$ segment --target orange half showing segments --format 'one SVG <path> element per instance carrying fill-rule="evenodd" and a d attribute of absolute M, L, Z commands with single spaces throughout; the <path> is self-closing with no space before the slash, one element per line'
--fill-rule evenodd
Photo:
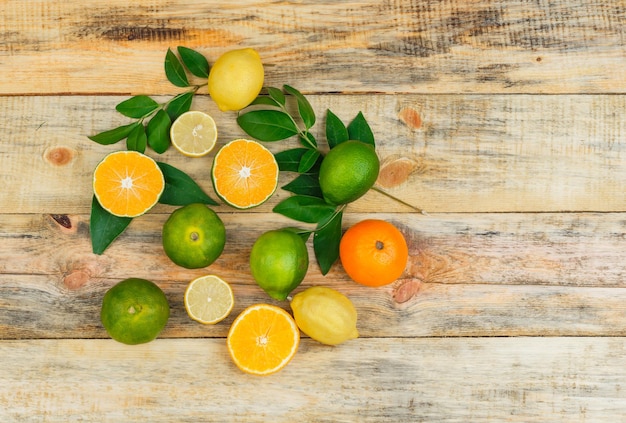
<path fill-rule="evenodd" d="M 118 151 L 109 154 L 99 163 L 94 172 L 93 179 L 93 188 L 95 196 L 102 207 L 113 215 L 125 217 L 136 217 L 145 213 L 157 203 L 165 187 L 165 182 L 163 174 L 155 161 L 151 158 L 141 153 L 134 151 Z"/>
<path fill-rule="evenodd" d="M 251 208 L 260 205 L 270 198 L 276 189 L 278 182 L 279 168 L 275 158 L 271 152 L 258 142 L 244 139 L 238 139 L 228 143 L 219 149 L 214 159 L 212 170 L 212 180 L 216 194 L 231 206 L 241 209 Z"/>
<path fill-rule="evenodd" d="M 246 308 L 233 322 L 227 337 L 228 350 L 234 363 L 244 372 L 256 375 L 267 375 L 275 373 L 284 368 L 291 360 L 297 351 L 300 339 L 300 332 L 293 317 L 285 310 L 277 306 L 266 304 L 256 304 Z"/>

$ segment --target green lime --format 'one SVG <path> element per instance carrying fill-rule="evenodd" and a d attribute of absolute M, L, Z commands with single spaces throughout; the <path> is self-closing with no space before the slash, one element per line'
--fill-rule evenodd
<path fill-rule="evenodd" d="M 194 203 L 180 208 L 174 211 L 164 224 L 162 232 L 162 242 L 165 253 L 174 263 L 185 268 L 194 269 L 209 266 L 221 255 L 225 245 L 225 228 L 223 222 L 215 212 L 204 204 Z"/>
<path fill-rule="evenodd" d="M 145 279 L 129 278 L 118 283 L 108 290 L 103 297 L 101 312 L 101 322 L 112 339 L 122 343 L 133 345 L 149 342 L 156 338 L 166 325 L 170 314 L 170 308 L 166 297 L 162 290 L 154 283 Z"/>
<path fill-rule="evenodd" d="M 271 297 L 278 300 L 284 300 L 289 294 L 294 289 L 301 283 L 307 273 L 309 262 L 308 251 L 304 240 L 294 231 L 287 229 L 279 229 L 266 232 L 255 241 L 250 254 L 250 266 L 252 275 L 259 286 Z"/>
<path fill-rule="evenodd" d="M 372 145 L 360 141 L 350 140 L 341 143 L 332 148 L 326 155 L 321 164 L 319 175 L 320 188 L 326 201 L 331 204 L 338 205 L 354 201 L 366 193 L 375 183 L 379 173 L 380 165 L 379 159 Z"/>

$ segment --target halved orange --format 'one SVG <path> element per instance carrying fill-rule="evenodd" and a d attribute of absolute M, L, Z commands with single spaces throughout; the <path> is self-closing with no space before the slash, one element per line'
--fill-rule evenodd
<path fill-rule="evenodd" d="M 285 310 L 277 306 L 266 304 L 256 304 L 246 308 L 233 322 L 227 337 L 227 344 L 230 355 L 236 365 L 244 372 L 256 375 L 267 375 L 275 373 L 284 368 L 291 360 L 297 351 L 300 339 L 300 332 L 293 317 Z"/>
<path fill-rule="evenodd" d="M 228 204 L 239 209 L 245 209 L 257 206 L 268 200 L 277 188 L 279 169 L 274 155 L 266 148 L 258 142 L 244 139 L 237 139 L 222 146 L 215 156 L 212 169 L 212 181 L 217 195 Z"/>
<path fill-rule="evenodd" d="M 145 213 L 157 203 L 165 187 L 165 182 L 163 174 L 155 161 L 151 158 L 136 151 L 118 151 L 109 154 L 98 164 L 94 171 L 93 178 L 93 188 L 95 196 L 102 207 L 113 215 L 127 217 L 136 217 Z"/>

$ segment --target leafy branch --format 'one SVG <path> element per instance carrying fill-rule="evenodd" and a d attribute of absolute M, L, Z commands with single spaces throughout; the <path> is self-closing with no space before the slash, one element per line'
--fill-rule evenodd
<path fill-rule="evenodd" d="M 178 94 L 164 103 L 160 103 L 146 95 L 136 95 L 116 105 L 116 110 L 123 115 L 137 121 L 90 136 L 89 139 L 103 145 L 114 144 L 126 138 L 126 148 L 144 153 L 148 146 L 158 154 L 164 153 L 169 147 L 171 143 L 169 130 L 173 121 L 182 114 L 190 110 L 193 98 L 200 88 L 207 85 L 207 82 L 195 85 L 190 83 L 190 76 L 208 80 L 209 70 L 209 63 L 201 53 L 180 45 L 177 49 L 180 60 L 171 49 L 167 50 L 164 66 L 167 79 L 174 85 L 188 90 Z"/>
<path fill-rule="evenodd" d="M 347 204 L 337 206 L 327 203 L 323 197 L 319 182 L 319 169 L 324 155 L 310 130 L 316 122 L 315 112 L 306 97 L 296 89 L 285 84 L 282 89 L 267 87 L 265 92 L 254 100 L 250 107 L 238 116 L 237 123 L 249 135 L 261 141 L 278 141 L 297 136 L 302 146 L 278 152 L 275 156 L 281 171 L 294 172 L 299 174 L 292 181 L 282 187 L 293 194 L 276 205 L 273 211 L 297 221 L 316 225 L 314 230 L 299 230 L 300 234 L 308 238 L 312 232 L 315 256 L 322 273 L 326 275 L 339 256 L 339 245 L 341 238 L 343 212 Z M 346 126 L 332 111 L 326 110 L 325 133 L 328 145 L 331 149 L 344 141 L 357 140 L 375 146 L 374 136 L 369 125 L 361 112 Z M 297 114 L 292 114 L 287 105 L 288 98 L 285 93 L 296 102 Z"/>

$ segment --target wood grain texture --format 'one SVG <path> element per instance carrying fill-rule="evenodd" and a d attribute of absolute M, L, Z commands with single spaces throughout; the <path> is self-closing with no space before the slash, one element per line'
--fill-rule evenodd
<path fill-rule="evenodd" d="M 517 96 L 449 95 L 443 96 L 393 95 L 321 95 L 309 97 L 320 120 L 312 130 L 321 143 L 324 139 L 324 114 L 328 108 L 348 123 L 361 110 L 370 124 L 377 140 L 377 150 L 383 164 L 378 184 L 382 189 L 428 212 L 541 212 L 564 211 L 626 211 L 626 140 L 626 121 L 619 118 L 619 111 L 626 108 L 626 96 Z M 0 105 L 8 118 L 0 122 L 0 152 L 6 164 L 0 168 L 0 178 L 5 182 L 0 195 L 0 212 L 49 213 L 89 213 L 92 194 L 91 181 L 93 169 L 108 152 L 125 147 L 123 142 L 112 146 L 100 146 L 86 137 L 130 121 L 115 111 L 115 105 L 128 97 L 0 97 Z M 171 149 L 163 155 L 154 157 L 188 172 L 209 194 L 213 195 L 210 173 L 212 155 L 191 160 Z M 215 117 L 218 129 L 218 146 L 246 134 L 237 126 L 234 113 L 220 113 L 207 95 L 194 99 L 193 109 L 206 110 Z M 413 210 L 371 191 L 365 198 L 350 205 L 350 211 L 408 212 Z M 268 211 L 289 193 L 279 189 L 271 201 L 253 211 Z M 296 146 L 295 140 L 265 144 L 274 152 Z M 290 181 L 294 175 L 281 174 L 280 186 Z M 162 102 L 170 97 L 156 97 Z"/>
<path fill-rule="evenodd" d="M 248 46 L 258 49 L 268 69 L 267 81 L 270 85 L 288 83 L 308 92 L 521 93 L 624 93 L 626 7 L 622 0 L 528 1 L 359 0 L 348 3 L 316 0 L 288 2 L 239 1 L 235 4 L 200 0 L 133 2 L 118 0 L 50 3 L 44 0 L 29 1 L 27 8 L 21 0 L 8 0 L 0 4 L 0 33 L 4 41 L 0 49 L 0 94 L 115 93 L 171 93 L 174 89 L 164 78 L 162 63 L 167 49 L 182 44 L 202 51 L 213 62 L 224 51 L 234 46 Z"/>
<path fill-rule="evenodd" d="M 8 0 L 0 2 L 0 231 L 0 422 L 238 421 L 315 422 L 622 422 L 626 413 L 626 169 L 626 5 L 623 0 L 361 0 L 342 2 L 326 0 L 207 2 L 203 0 L 74 1 Z M 228 229 L 225 253 L 209 269 L 187 270 L 172 265 L 161 250 L 160 230 L 173 207 L 160 205 L 131 225 L 102 256 L 92 255 L 89 239 L 92 170 L 105 154 L 124 146 L 99 146 L 86 137 L 129 121 L 115 111 L 115 105 L 133 94 L 147 94 L 162 102 L 181 90 L 167 82 L 163 68 L 166 50 L 181 44 L 199 50 L 212 62 L 224 51 L 243 46 L 257 48 L 266 67 L 266 86 L 289 84 L 309 95 L 319 119 L 312 132 L 321 141 L 326 108 L 348 122 L 361 110 L 373 128 L 382 165 L 378 187 L 426 211 L 423 215 L 374 191 L 347 207 L 343 228 L 368 217 L 390 220 L 402 230 L 409 244 L 410 259 L 400 280 L 377 290 L 353 284 L 338 264 L 324 277 L 313 261 L 301 289 L 322 283 L 349 295 L 358 310 L 360 338 L 336 347 L 326 347 L 304 336 L 293 363 L 267 379 L 244 375 L 229 361 L 224 338 L 236 314 L 249 304 L 269 301 L 289 310 L 289 303 L 272 301 L 256 286 L 248 270 L 248 253 L 256 237 L 266 230 L 295 223 L 270 210 L 289 194 L 281 190 L 263 206 L 242 213 L 223 206 L 215 207 Z M 156 342 L 130 347 L 109 339 L 98 318 L 103 294 L 115 282 L 130 276 L 152 279 L 164 289 L 172 309 L 169 323 Z M 236 300 L 233 314 L 216 326 L 203 326 L 187 318 L 182 295 L 189 280 L 206 273 L 217 273 L 232 284 Z M 189 159 L 171 150 L 156 158 L 186 171 L 211 195 L 210 158 Z M 220 145 L 242 135 L 233 113 L 221 113 L 203 91 L 192 105 L 216 118 Z M 275 152 L 298 144 L 292 141 L 266 145 Z M 281 186 L 294 176 L 281 174 Z"/>
<path fill-rule="evenodd" d="M 0 416 L 3 421 L 36 422 L 98 421 L 103 422 L 138 421 L 164 422 L 181 421 L 291 422 L 295 420 L 322 422 L 377 422 L 390 420 L 404 422 L 494 422 L 593 422 L 612 421 L 626 413 L 624 391 L 626 341 L 621 338 L 434 338 L 430 339 L 398 339 L 391 346 L 387 340 L 358 340 L 333 348 L 304 340 L 293 363 L 278 374 L 264 378 L 243 375 L 230 361 L 223 340 L 158 340 L 150 344 L 131 347 L 108 340 L 84 342 L 80 340 L 8 341 L 0 343 L 0 355 L 13 365 L 0 370 Z"/>
<path fill-rule="evenodd" d="M 321 274 L 309 245 L 312 262 L 304 282 L 295 292 L 316 285 L 330 286 L 350 296 L 359 313 L 359 329 L 362 337 L 489 336 L 609 336 L 626 335 L 623 323 L 626 310 L 626 263 L 623 259 L 626 242 L 626 217 L 624 213 L 600 214 L 526 214 L 444 215 L 380 214 L 348 214 L 343 222 L 345 227 L 369 217 L 385 219 L 401 228 L 409 245 L 409 262 L 402 277 L 392 285 L 379 289 L 364 288 L 350 281 L 338 262 L 326 277 Z M 209 268 L 194 270 L 182 269 L 169 261 L 161 247 L 161 227 L 167 215 L 156 214 L 146 215 L 132 223 L 125 233 L 100 257 L 90 252 L 87 216 L 5 215 L 0 228 L 0 256 L 7 258 L 0 266 L 0 338 L 16 339 L 69 337 L 102 338 L 107 336 L 99 321 L 100 301 L 106 290 L 115 283 L 130 276 L 146 278 L 158 282 L 170 301 L 171 319 L 162 337 L 224 337 L 235 315 L 249 305 L 270 300 L 255 283 L 248 269 L 249 252 L 254 240 L 265 230 L 287 226 L 294 223 L 275 214 L 220 213 L 226 227 L 227 241 L 223 255 Z M 183 297 L 188 281 L 208 273 L 218 274 L 233 285 L 236 301 L 235 311 L 223 324 L 207 327 L 191 321 L 184 310 Z M 287 301 L 273 303 L 289 309 Z"/>

